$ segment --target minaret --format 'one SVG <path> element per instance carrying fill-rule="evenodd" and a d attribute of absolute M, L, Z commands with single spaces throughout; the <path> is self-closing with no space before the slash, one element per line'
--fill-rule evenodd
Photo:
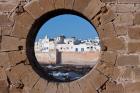
<path fill-rule="evenodd" d="M 46 34 L 45 39 L 48 39 L 48 36 Z"/>

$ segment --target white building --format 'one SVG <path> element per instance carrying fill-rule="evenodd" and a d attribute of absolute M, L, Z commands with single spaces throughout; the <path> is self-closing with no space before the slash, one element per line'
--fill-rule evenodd
<path fill-rule="evenodd" d="M 60 36 L 56 38 L 52 39 L 50 39 L 46 36 L 44 39 L 41 39 L 37 42 L 35 42 L 35 52 L 49 52 L 51 50 L 57 49 L 58 51 L 62 52 L 66 51 L 64 52 L 89 52 L 96 51 L 100 51 L 99 38 L 92 39 L 86 40 L 79 40 L 74 37 L 70 38 L 65 38 L 65 36 Z"/>

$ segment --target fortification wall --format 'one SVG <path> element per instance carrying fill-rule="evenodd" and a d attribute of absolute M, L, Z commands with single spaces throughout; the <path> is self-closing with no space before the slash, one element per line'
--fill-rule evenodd
<path fill-rule="evenodd" d="M 78 52 L 80 53 L 74 52 L 62 52 L 61 56 L 62 58 L 61 57 L 62 63 L 63 64 L 67 64 L 82 65 L 95 65 L 97 63 L 98 59 L 99 56 L 101 56 L 97 53 L 93 52 L 84 52 L 82 53 Z"/>
<path fill-rule="evenodd" d="M 36 53 L 36 57 L 39 63 L 42 64 L 56 64 L 56 62 L 60 61 L 60 64 L 66 64 L 81 65 L 94 65 L 96 64 L 98 60 L 100 55 L 98 54 L 100 53 L 90 52 L 82 52 L 84 53 L 78 52 L 61 52 L 56 55 L 54 53 L 54 56 L 58 58 L 56 58 L 57 60 L 52 61 L 50 60 L 51 58 L 49 54 L 47 53 Z"/>

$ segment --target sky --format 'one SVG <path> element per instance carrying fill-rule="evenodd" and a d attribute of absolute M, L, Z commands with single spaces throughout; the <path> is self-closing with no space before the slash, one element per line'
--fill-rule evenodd
<path fill-rule="evenodd" d="M 58 36 L 63 35 L 67 37 L 75 37 L 82 40 L 91 39 L 96 38 L 94 37 L 98 37 L 98 35 L 94 27 L 86 20 L 78 16 L 69 14 L 63 14 L 65 15 L 60 15 L 52 18 L 44 23 L 41 28 L 40 28 L 38 33 L 36 37 L 36 41 L 40 40 L 38 39 L 43 39 L 47 34 L 48 38 L 54 38 Z"/>

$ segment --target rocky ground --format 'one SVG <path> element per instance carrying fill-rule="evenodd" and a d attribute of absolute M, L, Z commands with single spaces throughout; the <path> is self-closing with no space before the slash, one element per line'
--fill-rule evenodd
<path fill-rule="evenodd" d="M 85 75 L 91 70 L 93 66 L 88 65 L 82 66 L 84 65 L 43 65 L 42 63 L 41 67 L 42 66 L 48 75 L 49 78 L 51 78 L 51 80 L 56 81 L 66 82 L 75 80 L 80 78 Z"/>

